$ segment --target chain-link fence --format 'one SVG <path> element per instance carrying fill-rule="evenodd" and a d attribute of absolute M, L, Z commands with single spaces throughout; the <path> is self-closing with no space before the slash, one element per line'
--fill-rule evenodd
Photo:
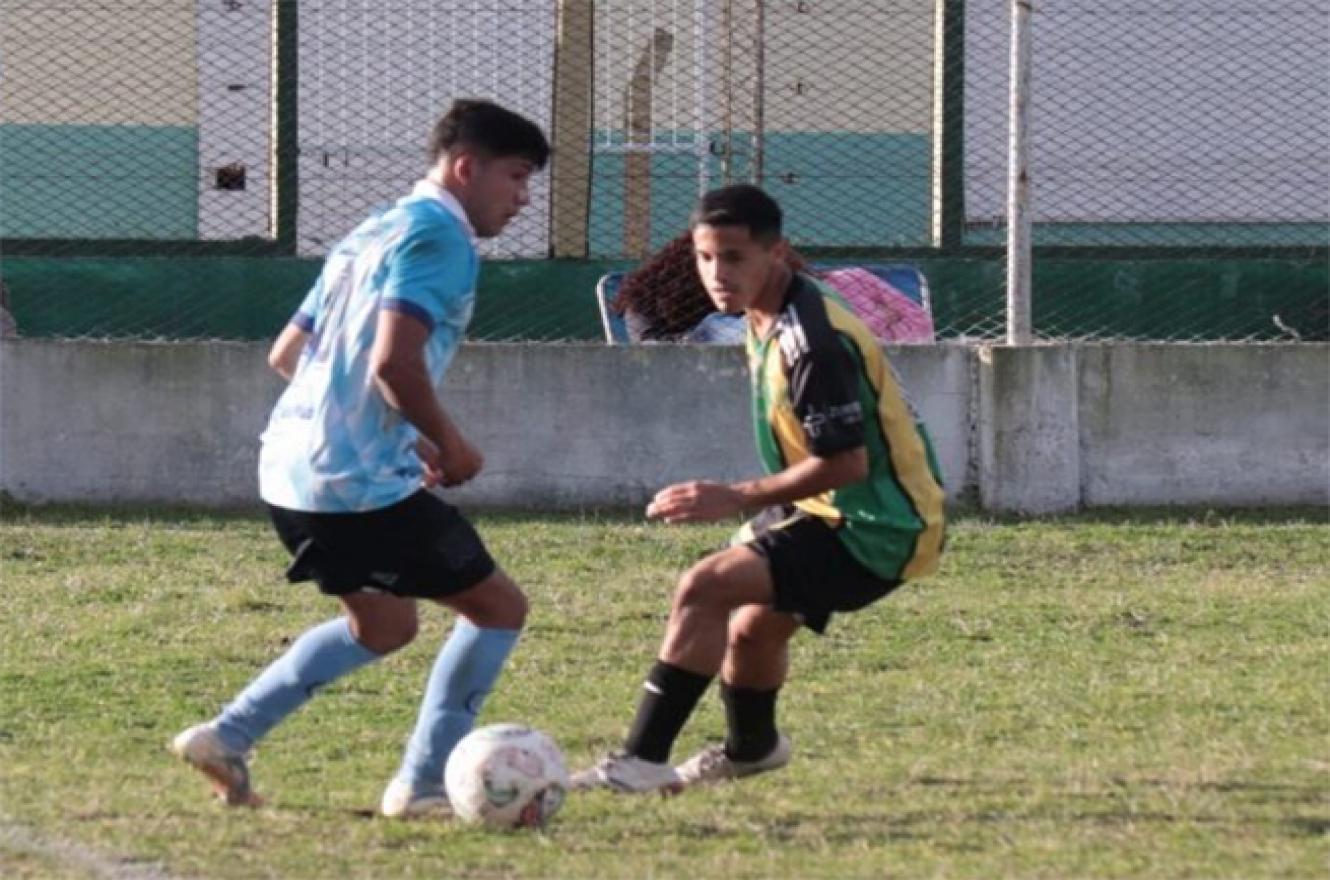
<path fill-rule="evenodd" d="M 304 0 L 0 0 L 0 264 L 20 334 L 62 336 L 265 338 L 278 329 L 318 270 L 320 257 L 370 209 L 404 195 L 424 169 L 424 141 L 432 123 L 455 97 L 494 97 L 548 130 L 556 152 L 524 212 L 501 237 L 487 242 L 475 336 L 493 339 L 601 338 L 593 287 L 604 273 L 629 269 L 681 232 L 698 192 L 727 182 L 758 181 L 784 205 L 790 241 L 814 266 L 910 264 L 922 270 L 940 338 L 1000 338 L 1005 329 L 1010 3 L 952 0 Z M 1306 339 L 1330 336 L 1325 258 L 1330 218 L 1330 0 L 1280 0 L 1254 7 L 1229 0 L 1107 4 L 1062 0 L 1034 6 L 1030 152 L 1035 335 L 1043 338 Z"/>

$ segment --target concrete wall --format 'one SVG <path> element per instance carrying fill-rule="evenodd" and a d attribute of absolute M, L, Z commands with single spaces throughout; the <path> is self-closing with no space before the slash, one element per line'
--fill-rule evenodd
<path fill-rule="evenodd" d="M 1163 498 L 1181 504 L 1330 504 L 1330 346 L 1192 346 L 1140 345 L 1128 347 L 1101 345 L 1078 349 L 1078 379 L 1081 501 L 1088 506 L 1134 504 Z"/>
<path fill-rule="evenodd" d="M 1040 346 L 1024 349 L 941 346 L 892 349 L 892 360 L 934 435 L 950 498 L 975 497 L 989 510 L 1048 512 L 1103 505 L 1216 504 L 1330 504 L 1330 345 L 1130 345 Z M 487 470 L 474 484 L 451 495 L 462 504 L 555 507 L 639 504 L 667 482 L 692 478 L 730 479 L 753 474 L 757 466 L 748 412 L 747 380 L 740 350 L 723 347 L 481 344 L 464 348 L 444 385 L 445 402 L 486 454 Z M 115 344 L 11 340 L 0 343 L 0 490 L 22 501 L 152 501 L 221 506 L 255 503 L 256 438 L 281 385 L 264 367 L 264 346 L 247 344 Z"/>

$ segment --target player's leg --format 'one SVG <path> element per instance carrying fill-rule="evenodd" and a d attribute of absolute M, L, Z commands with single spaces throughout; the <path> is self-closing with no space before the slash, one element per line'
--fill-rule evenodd
<path fill-rule="evenodd" d="M 897 581 L 883 579 L 857 562 L 828 523 L 806 514 L 798 514 L 770 523 L 752 536 L 747 545 L 768 563 L 773 585 L 773 598 L 769 606 L 742 609 L 729 621 L 727 651 L 722 676 L 721 696 L 726 708 L 728 733 L 726 743 L 707 747 L 675 769 L 685 784 L 718 782 L 781 768 L 791 759 L 791 741 L 775 728 L 775 702 L 788 670 L 788 642 L 801 626 L 821 635 L 834 613 L 856 611 L 882 598 L 898 585 Z"/>
<path fill-rule="evenodd" d="M 720 694 L 726 711 L 727 735 L 725 742 L 707 747 L 675 768 L 685 785 L 737 778 L 779 768 L 788 762 L 791 752 L 789 739 L 778 732 L 775 722 L 775 709 L 778 693 L 785 681 L 789 668 L 788 643 L 803 623 L 798 618 L 764 605 L 750 605 L 737 610 L 729 620 L 727 649 L 721 675 Z"/>
<path fill-rule="evenodd" d="M 456 510 L 431 497 L 423 518 L 435 536 L 410 576 L 420 593 L 458 613 L 458 618 L 433 663 L 424 692 L 416 724 L 405 749 L 401 765 L 385 793 L 381 812 L 394 817 L 419 815 L 446 808 L 442 774 L 453 748 L 472 728 L 486 698 L 495 685 L 524 625 L 528 600 L 510 577 L 496 566 L 474 528 Z"/>
<path fill-rule="evenodd" d="M 775 723 L 775 709 L 778 695 L 785 682 L 789 667 L 789 643 L 802 624 L 798 617 L 773 610 L 768 606 L 748 606 L 738 612 L 730 622 L 728 647 L 721 683 L 721 696 L 726 712 L 727 724 L 726 755 L 736 762 L 753 763 L 768 757 L 779 747 L 781 738 Z"/>
<path fill-rule="evenodd" d="M 789 642 L 803 624 L 797 616 L 777 611 L 767 605 L 750 605 L 739 609 L 732 615 L 727 628 L 727 648 L 721 672 L 722 682 L 732 686 L 760 690 L 778 689 L 785 683 L 789 668 Z"/>
<path fill-rule="evenodd" d="M 173 750 L 211 778 L 218 795 L 230 804 L 254 804 L 258 801 L 250 786 L 245 756 L 259 740 L 311 698 L 319 688 L 409 643 L 416 631 L 415 601 L 387 595 L 363 593 L 339 597 L 347 614 L 309 629 L 228 704 L 213 721 L 186 730 L 173 743 Z"/>
<path fill-rule="evenodd" d="M 607 787 L 622 791 L 645 791 L 678 787 L 679 781 L 668 761 L 673 744 L 712 679 L 719 672 L 726 652 L 728 619 L 733 610 L 746 605 L 770 603 L 775 595 L 766 560 L 746 546 L 732 547 L 706 557 L 682 576 L 675 593 L 667 629 L 657 660 L 645 680 L 637 711 L 621 754 L 608 756 L 595 766 L 573 777 L 574 788 Z"/>
<path fill-rule="evenodd" d="M 683 575 L 675 592 L 666 632 L 659 655 L 660 661 L 711 678 L 719 672 L 726 653 L 728 625 L 731 612 L 745 605 L 771 603 L 774 598 L 772 577 L 766 560 L 747 546 L 731 547 L 706 557 Z"/>
<path fill-rule="evenodd" d="M 515 583 L 498 568 L 489 578 L 461 593 L 438 600 L 458 613 L 458 619 L 436 658 L 427 681 L 416 724 L 403 756 L 402 764 L 385 794 L 383 813 L 390 816 L 415 815 L 441 807 L 445 804 L 427 805 L 426 799 L 443 798 L 442 781 L 447 759 L 458 742 L 471 731 L 487 697 L 497 681 L 524 625 L 527 606 L 525 597 Z M 412 798 L 420 803 L 400 811 L 395 805 L 405 787 L 413 792 Z"/>
<path fill-rule="evenodd" d="M 315 579 L 324 593 L 337 596 L 346 614 L 307 630 L 225 707 L 214 720 L 188 729 L 172 740 L 172 750 L 210 778 L 217 794 L 229 804 L 256 804 L 258 800 L 251 787 L 245 756 L 262 737 L 311 698 L 319 688 L 409 643 L 416 633 L 416 611 L 414 599 L 359 591 L 366 578 L 358 563 L 358 550 L 375 540 L 373 515 L 348 515 L 339 520 L 273 509 L 274 527 L 295 558 L 287 576 L 294 581 Z M 338 535 L 322 534 L 327 523 L 334 522 Z M 341 553 L 330 552 L 329 547 L 341 547 Z"/>
<path fill-rule="evenodd" d="M 385 594 L 361 592 L 338 596 L 345 614 L 310 629 L 297 638 L 288 650 L 245 688 L 217 719 L 216 726 L 221 739 L 229 746 L 242 752 L 247 751 L 273 728 L 312 697 L 316 691 L 337 679 L 410 643 L 417 631 L 415 600 Z"/>

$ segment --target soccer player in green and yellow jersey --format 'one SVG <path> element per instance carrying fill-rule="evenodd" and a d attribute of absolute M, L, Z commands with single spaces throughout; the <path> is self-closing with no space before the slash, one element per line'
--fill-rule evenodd
<path fill-rule="evenodd" d="M 732 484 L 698 481 L 670 485 L 656 494 L 646 514 L 669 523 L 716 520 L 751 511 L 756 513 L 728 548 L 702 559 L 680 578 L 659 657 L 648 675 L 636 716 L 622 750 L 574 777 L 574 787 L 642 792 L 731 779 L 777 769 L 790 761 L 792 743 L 775 726 L 775 702 L 788 670 L 788 642 L 803 625 L 821 634 L 833 613 L 855 611 L 882 598 L 905 581 L 935 571 L 943 544 L 943 489 L 927 433 L 905 398 L 878 342 L 834 292 L 787 267 L 780 206 L 758 187 L 739 185 L 713 191 L 702 197 L 690 221 L 697 271 L 719 311 L 745 314 L 755 429 L 766 476 Z M 728 737 L 673 768 L 669 761 L 672 745 L 710 682 L 719 673 L 727 719 Z"/>

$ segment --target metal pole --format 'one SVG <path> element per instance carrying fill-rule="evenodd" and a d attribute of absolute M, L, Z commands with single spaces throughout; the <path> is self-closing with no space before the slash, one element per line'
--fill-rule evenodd
<path fill-rule="evenodd" d="M 965 206 L 964 145 L 965 32 L 965 0 L 935 0 L 935 47 L 934 92 L 933 205 L 932 240 L 936 248 L 959 249 L 964 243 Z"/>
<path fill-rule="evenodd" d="M 1011 0 L 1011 27 L 1007 217 L 1008 221 L 1007 256 L 1007 344 L 1026 345 L 1033 341 L 1031 321 L 1031 246 L 1029 144 L 1028 130 L 1031 74 L 1031 0 Z"/>
<path fill-rule="evenodd" d="M 299 197 L 298 162 L 299 158 L 298 119 L 298 32 L 299 20 L 296 0 L 277 0 L 273 7 L 273 128 L 272 155 L 274 183 L 271 196 L 272 208 L 271 231 L 282 253 L 296 254 L 297 248 Z"/>
<path fill-rule="evenodd" d="M 709 38 L 705 0 L 694 0 L 693 14 L 694 46 L 694 80 L 696 125 L 695 148 L 697 158 L 698 196 L 704 194 L 709 187 L 710 123 L 707 88 L 709 77 L 707 43 Z"/>
<path fill-rule="evenodd" d="M 722 14 L 717 39 L 720 46 L 719 87 L 723 109 L 720 122 L 722 141 L 720 149 L 720 185 L 728 186 L 732 179 L 734 152 L 734 51 L 733 0 L 725 0 L 722 6 Z"/>
<path fill-rule="evenodd" d="M 765 0 L 756 0 L 756 32 L 754 40 L 755 66 L 754 101 L 754 128 L 752 136 L 752 183 L 758 186 L 763 184 L 764 170 L 765 88 Z"/>

